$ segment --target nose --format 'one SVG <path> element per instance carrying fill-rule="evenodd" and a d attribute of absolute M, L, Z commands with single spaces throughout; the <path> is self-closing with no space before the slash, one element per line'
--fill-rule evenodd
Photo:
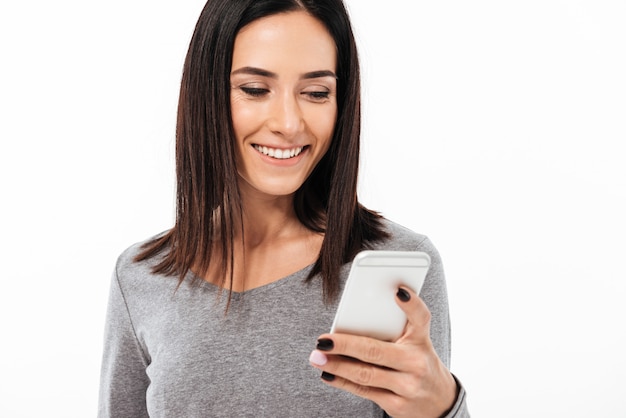
<path fill-rule="evenodd" d="M 301 132 L 304 128 L 304 120 L 302 110 L 297 98 L 292 94 L 286 92 L 275 98 L 274 104 L 271 108 L 271 113 L 268 124 L 269 129 L 275 134 L 283 136 L 287 139 L 291 139 Z"/>

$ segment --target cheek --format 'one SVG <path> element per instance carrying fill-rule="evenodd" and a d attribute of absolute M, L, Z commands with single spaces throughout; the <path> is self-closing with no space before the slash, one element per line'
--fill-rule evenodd
<path fill-rule="evenodd" d="M 231 116 L 236 138 L 240 140 L 255 132 L 263 124 L 264 116 L 266 109 L 262 105 L 244 99 L 237 95 L 231 95 Z"/>
<path fill-rule="evenodd" d="M 231 112 L 232 124 L 234 132 L 234 145 L 235 159 L 240 170 L 243 166 L 242 156 L 244 139 L 247 135 L 247 131 L 250 125 L 249 114 L 246 107 L 241 103 L 231 99 Z"/>
<path fill-rule="evenodd" d="M 245 105 L 239 101 L 235 99 L 231 98 L 231 114 L 232 122 L 235 134 L 238 138 L 243 132 L 242 132 L 249 123 L 248 119 L 250 116 L 247 110 Z"/>
<path fill-rule="evenodd" d="M 325 147 L 325 151 L 329 148 L 336 125 L 337 112 L 335 107 L 332 111 L 321 112 L 317 116 L 315 122 L 312 126 L 314 126 L 315 132 L 316 137 L 326 142 Z"/>

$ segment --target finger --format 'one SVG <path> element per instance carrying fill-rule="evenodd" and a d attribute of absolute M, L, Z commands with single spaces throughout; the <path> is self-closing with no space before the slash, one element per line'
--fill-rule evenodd
<path fill-rule="evenodd" d="M 374 338 L 348 334 L 322 334 L 319 339 L 316 349 L 312 354 L 311 363 L 320 369 L 326 370 L 325 364 L 330 358 L 334 363 L 340 359 L 368 364 L 392 371 L 403 371 L 410 370 L 415 366 L 416 360 L 422 357 L 418 354 L 424 350 L 415 351 L 416 344 L 400 344 L 378 340 Z M 429 345 L 423 348 L 430 348 Z"/>
<path fill-rule="evenodd" d="M 415 344 L 430 343 L 430 328 L 431 314 L 428 308 L 422 299 L 414 292 L 408 288 L 400 287 L 396 296 L 396 302 L 406 315 L 408 320 L 407 325 L 401 337 L 396 342 L 400 343 L 410 341 Z"/>
<path fill-rule="evenodd" d="M 328 372 L 324 372 L 321 377 L 322 381 L 328 385 L 336 388 L 344 390 L 355 395 L 372 401 L 385 409 L 385 406 L 397 401 L 401 398 L 391 391 L 384 389 L 365 385 L 361 385 L 337 375 L 332 374 Z"/>
<path fill-rule="evenodd" d="M 436 379 L 416 379 L 409 374 L 395 371 L 382 369 L 369 365 L 365 365 L 353 359 L 348 359 L 335 356 L 328 356 L 328 361 L 320 377 L 326 384 L 346 391 L 374 402 L 392 416 L 400 415 L 408 410 L 415 412 L 415 400 L 424 404 L 419 408 L 429 416 L 442 416 L 442 412 L 450 409 L 458 395 L 456 383 L 449 371 L 439 361 L 441 375 Z M 365 373 L 357 371 L 360 367 L 364 367 Z"/>
<path fill-rule="evenodd" d="M 322 380 L 332 380 L 336 377 L 340 377 L 353 383 L 360 386 L 384 389 L 389 389 L 390 387 L 388 383 L 394 381 L 394 376 L 397 372 L 390 369 L 373 365 L 374 364 L 365 363 L 355 359 L 342 356 L 333 355 L 329 355 L 326 364 L 320 369 L 323 371 Z"/>
<path fill-rule="evenodd" d="M 362 362 L 391 369 L 396 369 L 399 365 L 398 360 L 402 358 L 401 349 L 392 343 L 358 335 L 344 334 L 322 334 L 318 340 L 316 353 L 320 354 L 331 355 L 334 357 L 342 356 L 351 359 L 356 359 Z"/>
<path fill-rule="evenodd" d="M 310 360 L 313 366 L 323 371 L 321 378 L 327 381 L 334 381 L 335 377 L 343 379 L 340 384 L 344 385 L 353 384 L 352 391 L 356 390 L 363 395 L 364 392 L 374 388 L 384 390 L 390 393 L 394 393 L 400 396 L 408 397 L 414 394 L 415 386 L 415 381 L 409 373 L 403 372 L 388 368 L 366 363 L 356 359 L 338 355 L 328 355 L 316 349 L 311 355 Z"/>

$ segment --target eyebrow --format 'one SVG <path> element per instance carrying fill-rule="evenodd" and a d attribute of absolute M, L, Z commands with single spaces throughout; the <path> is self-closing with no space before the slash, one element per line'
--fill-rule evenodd
<path fill-rule="evenodd" d="M 247 66 L 238 69 L 232 72 L 231 75 L 243 74 L 256 75 L 275 79 L 279 76 L 273 72 L 259 68 Z M 301 77 L 301 79 L 311 79 L 327 77 L 338 79 L 337 75 L 333 71 L 327 70 L 320 70 L 304 73 Z"/>

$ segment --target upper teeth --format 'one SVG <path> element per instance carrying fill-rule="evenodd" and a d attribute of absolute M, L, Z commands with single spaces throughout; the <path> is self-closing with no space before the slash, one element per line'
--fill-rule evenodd
<path fill-rule="evenodd" d="M 278 159 L 286 159 L 294 157 L 298 155 L 302 152 L 303 147 L 298 147 L 290 149 L 279 149 L 269 148 L 265 146 L 255 145 L 254 146 L 255 149 L 265 155 Z"/>

